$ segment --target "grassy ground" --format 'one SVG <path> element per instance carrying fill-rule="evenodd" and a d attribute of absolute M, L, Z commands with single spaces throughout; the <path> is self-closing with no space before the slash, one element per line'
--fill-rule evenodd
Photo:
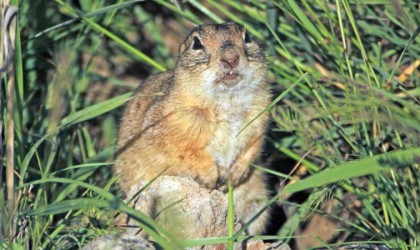
<path fill-rule="evenodd" d="M 373 1 L 344 0 L 328 1 L 214 1 L 116 1 L 94 0 L 88 1 L 42 0 L 20 1 L 15 0 L 10 3 L 18 8 L 15 37 L 12 28 L 2 30 L 2 35 L 15 41 L 15 59 L 7 69 L 2 70 L 0 90 L 0 145 L 0 248 L 33 249 L 75 249 L 91 239 L 117 229 L 111 226 L 114 212 L 128 213 L 153 234 L 160 245 L 168 248 L 173 245 L 170 236 L 142 214 L 131 209 L 121 201 L 115 178 L 111 171 L 116 133 L 122 105 L 127 101 L 133 88 L 148 75 L 173 67 L 178 45 L 193 26 L 202 23 L 232 21 L 244 24 L 254 38 L 264 44 L 275 98 L 266 111 L 272 114 L 273 125 L 268 133 L 268 143 L 276 157 L 295 161 L 293 167 L 276 164 L 269 170 L 281 180 L 276 201 L 288 208 L 287 218 L 276 233 L 276 237 L 285 241 L 309 238 L 316 240 L 306 247 L 327 246 L 357 242 L 380 243 L 392 248 L 413 249 L 420 246 L 420 180 L 419 176 L 420 148 L 419 68 L 420 62 L 420 5 L 414 1 L 381 0 Z M 333 221 L 333 235 L 326 239 L 304 230 L 315 217 Z M 7 57 L 10 53 L 2 39 L 2 66 L 7 65 Z M 308 198 L 297 203 L 292 197 L 302 193 Z"/>

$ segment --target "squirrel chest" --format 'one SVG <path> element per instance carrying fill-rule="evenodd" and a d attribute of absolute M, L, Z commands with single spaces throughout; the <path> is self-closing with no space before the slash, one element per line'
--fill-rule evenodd
<path fill-rule="evenodd" d="M 229 169 L 237 156 L 245 146 L 251 135 L 248 129 L 241 131 L 251 120 L 249 112 L 250 111 L 254 101 L 253 95 L 246 93 L 241 94 L 237 93 L 236 95 L 228 96 L 217 106 L 216 125 L 213 136 L 210 140 L 207 148 L 215 160 L 217 166 L 223 170 Z"/>

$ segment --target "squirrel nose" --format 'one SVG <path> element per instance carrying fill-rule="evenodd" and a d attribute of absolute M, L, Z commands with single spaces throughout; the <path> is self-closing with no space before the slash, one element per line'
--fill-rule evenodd
<path fill-rule="evenodd" d="M 224 52 L 220 59 L 220 65 L 221 65 L 223 69 L 230 70 L 231 70 L 237 67 L 239 63 L 240 59 L 240 57 L 238 53 L 235 50 L 231 49 L 233 50 L 228 50 Z"/>

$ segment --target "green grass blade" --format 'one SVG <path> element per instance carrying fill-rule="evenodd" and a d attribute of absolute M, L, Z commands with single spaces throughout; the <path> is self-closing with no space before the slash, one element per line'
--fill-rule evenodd
<path fill-rule="evenodd" d="M 61 178 L 50 178 L 32 182 L 25 185 L 25 186 L 49 183 L 54 183 L 75 184 L 93 191 L 102 196 L 105 200 L 82 198 L 84 199 L 69 200 L 63 201 L 39 207 L 29 211 L 28 215 L 43 215 L 67 212 L 74 209 L 72 207 L 77 209 L 88 208 L 93 206 L 96 207 L 94 201 L 98 202 L 99 207 L 113 209 L 119 209 L 125 212 L 132 217 L 143 226 L 143 229 L 147 232 L 157 241 L 164 246 L 173 246 L 165 238 L 169 239 L 175 246 L 179 243 L 165 230 L 153 220 L 149 217 L 125 204 L 119 199 L 107 191 L 99 187 L 79 181 L 72 180 Z M 76 203 L 82 204 L 80 206 Z M 87 202 L 82 202 L 84 200 Z"/>
<path fill-rule="evenodd" d="M 327 169 L 322 171 L 307 178 L 287 186 L 282 191 L 282 193 L 292 193 L 329 184 L 348 179 L 375 173 L 380 171 L 384 171 L 399 166 L 404 166 L 418 162 L 420 155 L 420 148 L 413 148 L 411 149 L 399 150 L 392 152 L 374 156 L 359 160 L 344 163 L 332 168 Z"/>
<path fill-rule="evenodd" d="M 229 236 L 228 245 L 228 249 L 231 250 L 233 249 L 234 245 L 234 240 L 232 237 L 234 233 L 234 199 L 233 194 L 234 196 L 233 189 L 233 188 L 231 184 L 230 178 L 229 176 L 228 187 L 228 214 L 227 218 L 228 230 L 228 238 Z"/>
<path fill-rule="evenodd" d="M 218 23 L 222 23 L 225 21 L 219 17 L 213 12 L 203 5 L 198 1 L 194 0 L 188 0 L 188 2 L 200 11 L 206 15 L 213 20 L 213 22 Z"/>
<path fill-rule="evenodd" d="M 90 18 L 86 17 L 86 16 L 62 1 L 60 0 L 56 0 L 56 1 L 67 9 L 72 13 L 79 16 L 81 18 L 86 22 L 95 30 L 105 35 L 116 42 L 118 44 L 124 49 L 128 52 L 131 53 L 136 56 L 143 61 L 147 63 L 160 71 L 166 71 L 165 67 L 164 67 L 145 54 L 138 50 L 133 46 L 128 43 L 101 26 L 95 22 Z"/>
<path fill-rule="evenodd" d="M 305 14 L 297 4 L 294 0 L 287 0 L 287 1 L 289 5 L 292 10 L 296 15 L 301 22 L 302 26 L 309 31 L 314 38 L 319 42 L 322 42 L 322 36 L 315 26 L 314 25 Z"/>
<path fill-rule="evenodd" d="M 21 178 L 20 177 L 20 181 L 19 185 L 22 186 L 25 178 L 30 161 L 40 145 L 45 141 L 48 136 L 46 135 L 38 140 L 29 150 L 25 156 L 25 157 L 23 160 L 21 165 L 20 166 L 20 170 L 19 174 Z"/>
<path fill-rule="evenodd" d="M 61 127 L 71 126 L 77 123 L 79 123 L 96 117 L 106 113 L 126 103 L 130 99 L 131 93 L 127 93 L 102 102 L 96 104 L 88 107 L 70 115 L 64 118 L 61 123 Z"/>
<path fill-rule="evenodd" d="M 111 165 L 114 163 L 108 162 L 98 162 L 96 163 L 88 163 L 77 165 L 76 165 L 62 169 L 58 170 L 59 171 L 54 172 L 54 174 L 67 171 L 70 170 L 78 169 L 93 168 L 95 169 L 100 167 L 103 166 Z"/>
<path fill-rule="evenodd" d="M 263 114 L 274 107 L 278 102 L 282 99 L 299 84 L 300 84 L 303 79 L 309 74 L 305 73 L 296 81 L 283 92 L 277 97 L 263 110 L 255 117 L 249 122 L 238 132 L 236 136 L 237 136 L 243 131 L 253 122 L 257 119 Z"/>
<path fill-rule="evenodd" d="M 420 26 L 418 26 L 414 32 L 410 37 L 402 52 L 397 61 L 397 62 L 393 68 L 391 72 L 387 81 L 387 82 L 391 82 L 393 77 L 394 77 L 396 71 L 399 66 L 400 66 L 401 62 L 402 59 L 406 51 L 417 37 L 420 33 Z"/>
<path fill-rule="evenodd" d="M 113 11 L 114 11 L 125 8 L 138 2 L 140 1 L 138 0 L 131 0 L 121 3 L 119 3 L 103 7 L 103 8 L 85 14 L 86 17 L 93 17 Z M 50 27 L 42 31 L 37 33 L 33 36 L 27 39 L 30 40 L 35 39 L 48 34 L 57 29 L 64 28 L 79 21 L 81 18 L 77 17 L 66 21 L 56 25 Z"/>
<path fill-rule="evenodd" d="M 154 0 L 158 3 L 175 12 L 176 13 L 177 13 L 196 24 L 201 24 L 203 23 L 200 18 L 199 18 L 190 11 L 186 10 L 183 10 L 172 4 L 167 1 L 163 0 Z"/>
<path fill-rule="evenodd" d="M 94 207 L 103 208 L 107 208 L 111 207 L 115 205 L 106 200 L 101 199 L 89 198 L 78 198 L 80 199 L 68 200 L 62 201 L 51 204 L 45 206 L 39 207 L 29 211 L 28 214 L 30 216 L 36 215 L 37 216 L 59 214 L 74 210 L 87 209 Z"/>

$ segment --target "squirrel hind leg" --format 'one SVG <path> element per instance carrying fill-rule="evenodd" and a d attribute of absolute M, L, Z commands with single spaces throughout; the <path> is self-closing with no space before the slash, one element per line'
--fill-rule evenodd
<path fill-rule="evenodd" d="M 249 179 L 235 188 L 233 193 L 235 213 L 243 225 L 251 219 L 266 206 L 269 200 L 269 196 L 268 191 L 265 185 L 265 182 L 263 174 L 260 171 L 254 170 Z M 253 221 L 246 231 L 248 235 L 259 235 L 263 234 L 268 223 L 270 218 L 270 208 L 267 208 Z"/>

